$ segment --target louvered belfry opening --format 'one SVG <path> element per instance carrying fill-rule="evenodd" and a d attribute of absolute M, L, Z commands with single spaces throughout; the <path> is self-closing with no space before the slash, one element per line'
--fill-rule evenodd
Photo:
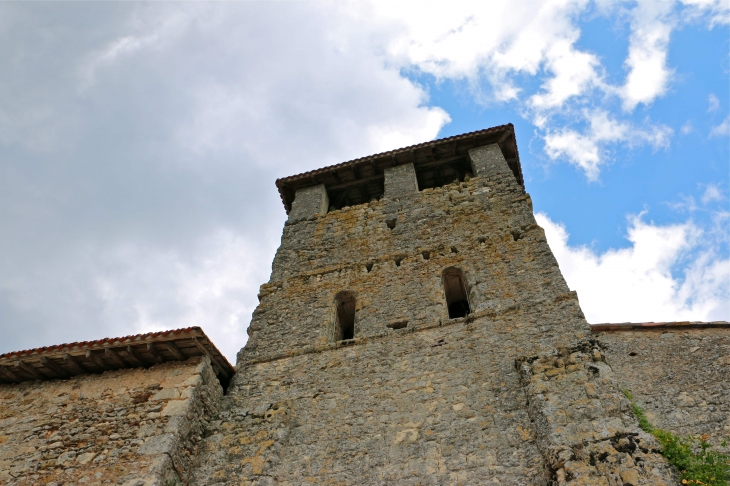
<path fill-rule="evenodd" d="M 354 338 L 355 311 L 356 299 L 353 293 L 348 291 L 343 291 L 338 294 L 335 299 L 336 311 L 335 340 L 338 341 L 352 339 Z"/>
<path fill-rule="evenodd" d="M 449 319 L 453 319 L 467 316 L 471 311 L 468 299 L 468 295 L 464 275 L 462 270 L 454 267 L 450 267 L 443 271 L 443 284 L 448 311 Z"/>

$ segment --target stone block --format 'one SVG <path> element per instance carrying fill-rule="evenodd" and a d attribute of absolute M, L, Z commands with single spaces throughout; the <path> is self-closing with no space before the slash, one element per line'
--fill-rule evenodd
<path fill-rule="evenodd" d="M 493 144 L 472 149 L 468 152 L 474 174 L 477 176 L 487 176 L 501 174 L 508 174 L 513 175 L 504 157 L 498 144 Z"/>
<path fill-rule="evenodd" d="M 293 223 L 311 217 L 328 213 L 329 199 L 324 183 L 319 185 L 305 188 L 297 190 L 291 209 L 289 213 L 288 222 Z"/>
<path fill-rule="evenodd" d="M 161 412 L 161 416 L 182 416 L 186 414 L 189 408 L 190 400 L 188 399 L 182 399 L 178 400 L 171 400 L 165 407 Z"/>
<path fill-rule="evenodd" d="M 149 400 L 152 401 L 160 401 L 165 400 L 176 399 L 180 397 L 180 393 L 179 389 L 175 387 L 165 388 L 159 391 L 152 396 Z"/>
<path fill-rule="evenodd" d="M 419 192 L 418 185 L 415 169 L 412 163 L 401 165 L 384 169 L 384 186 L 385 188 L 384 197 L 389 198 L 398 198 Z"/>
<path fill-rule="evenodd" d="M 73 463 L 76 456 L 76 451 L 66 451 L 59 456 L 56 461 L 56 466 L 64 466 L 69 465 Z"/>
<path fill-rule="evenodd" d="M 87 453 L 83 453 L 79 455 L 76 459 L 76 464 L 79 465 L 85 465 L 92 461 L 97 455 L 97 453 L 93 452 L 89 452 Z"/>
<path fill-rule="evenodd" d="M 139 449 L 137 454 L 144 455 L 151 455 L 166 454 L 171 452 L 178 442 L 178 438 L 173 434 L 164 434 L 157 436 L 149 437 Z"/>

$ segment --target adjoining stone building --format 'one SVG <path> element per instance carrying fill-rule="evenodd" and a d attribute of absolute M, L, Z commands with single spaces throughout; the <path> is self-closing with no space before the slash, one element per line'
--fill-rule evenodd
<path fill-rule="evenodd" d="M 0 380 L 8 384 L 0 384 L 0 484 L 25 485 L 89 485 L 104 484 L 155 485 L 180 484 L 179 479 L 191 477 L 194 457 L 210 421 L 217 417 L 223 392 L 235 371 L 200 329 L 196 327 L 171 331 L 157 332 L 104 340 L 66 344 L 0 355 Z"/>
<path fill-rule="evenodd" d="M 621 390 L 629 388 L 655 425 L 686 434 L 706 434 L 716 447 L 730 432 L 730 338 L 728 323 L 588 325 L 574 293 L 569 290 L 533 214 L 530 197 L 525 191 L 513 125 L 505 125 L 358 159 L 276 181 L 288 216 L 269 282 L 261 287 L 246 346 L 238 353 L 236 374 L 196 327 L 194 339 L 152 346 L 161 363 L 146 369 L 155 357 L 142 345 L 97 346 L 85 359 L 83 371 L 118 370 L 54 380 L 75 367 L 63 354 L 44 357 L 42 352 L 0 356 L 0 399 L 0 483 L 13 484 L 86 483 L 238 485 L 370 484 L 375 485 L 505 484 L 644 485 L 676 484 L 676 475 L 659 453 L 655 439 L 641 431 Z M 27 416 L 20 409 L 30 406 L 37 412 Z M 47 380 L 14 384 L 29 378 Z"/>

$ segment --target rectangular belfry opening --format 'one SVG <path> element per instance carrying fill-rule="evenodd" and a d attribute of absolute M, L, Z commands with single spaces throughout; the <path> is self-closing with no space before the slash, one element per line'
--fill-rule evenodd
<path fill-rule="evenodd" d="M 356 300 L 352 292 L 345 291 L 339 293 L 335 299 L 336 311 L 335 334 L 335 341 L 354 339 L 355 310 Z"/>
<path fill-rule="evenodd" d="M 447 164 L 431 165 L 419 165 L 416 169 L 416 174 L 419 190 L 441 187 L 453 183 L 463 182 L 469 178 L 473 177 L 472 168 L 469 160 L 465 157 L 456 158 Z"/>
<path fill-rule="evenodd" d="M 471 311 L 468 300 L 468 296 L 463 271 L 454 267 L 446 269 L 443 273 L 443 284 L 448 311 L 449 319 L 453 319 L 467 316 Z"/>

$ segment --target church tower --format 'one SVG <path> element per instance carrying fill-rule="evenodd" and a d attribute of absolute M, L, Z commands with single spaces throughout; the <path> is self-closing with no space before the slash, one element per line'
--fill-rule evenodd
<path fill-rule="evenodd" d="M 248 329 L 249 341 L 238 355 L 237 372 L 228 391 L 219 427 L 212 429 L 196 476 L 200 484 L 410 484 L 545 484 L 556 477 L 556 465 L 545 459 L 557 445 L 555 425 L 542 414 L 550 404 L 531 399 L 530 368 L 538 357 L 560 348 L 595 361 L 598 351 L 566 348 L 591 334 L 574 292 L 570 291 L 532 211 L 532 202 L 525 190 L 513 125 L 509 124 L 366 157 L 281 179 L 276 182 L 288 216 L 269 282 L 261 286 L 258 306 Z"/>

